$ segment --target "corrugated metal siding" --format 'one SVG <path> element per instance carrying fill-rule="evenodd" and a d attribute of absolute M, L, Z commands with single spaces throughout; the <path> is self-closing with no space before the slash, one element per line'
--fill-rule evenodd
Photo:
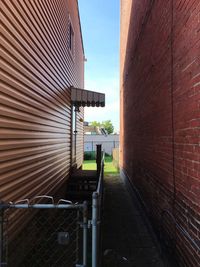
<path fill-rule="evenodd" d="M 2 14 L 2 50 L 0 99 L 0 199 L 7 201 L 43 194 L 49 194 L 63 182 L 69 172 L 71 155 L 71 114 L 69 86 L 83 87 L 83 53 L 77 6 L 77 2 L 73 0 L 67 1 L 63 0 L 45 1 L 17 1 L 1 0 Z M 69 12 L 75 34 L 75 56 L 73 61 L 68 49 L 68 26 Z M 79 133 L 77 147 L 83 147 L 82 140 L 83 123 L 78 122 Z M 83 153 L 83 149 L 77 149 L 77 163 L 80 167 Z M 84 116 L 82 111 L 79 116 Z"/>

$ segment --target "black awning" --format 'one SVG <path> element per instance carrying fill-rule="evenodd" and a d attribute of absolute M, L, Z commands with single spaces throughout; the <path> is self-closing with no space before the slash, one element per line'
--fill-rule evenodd
<path fill-rule="evenodd" d="M 83 107 L 87 106 L 88 107 L 104 107 L 105 105 L 105 94 L 96 92 L 83 89 L 71 87 L 71 101 L 72 105 L 80 107 L 82 106 Z"/>

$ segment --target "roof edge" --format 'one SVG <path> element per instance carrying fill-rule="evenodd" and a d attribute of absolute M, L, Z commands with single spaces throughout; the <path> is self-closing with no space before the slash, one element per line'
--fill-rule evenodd
<path fill-rule="evenodd" d="M 84 57 L 85 57 L 85 53 L 84 48 L 83 39 L 82 30 L 80 17 L 79 6 L 78 0 L 76 0 L 77 6 L 78 15 L 79 23 L 81 38 L 83 53 Z"/>

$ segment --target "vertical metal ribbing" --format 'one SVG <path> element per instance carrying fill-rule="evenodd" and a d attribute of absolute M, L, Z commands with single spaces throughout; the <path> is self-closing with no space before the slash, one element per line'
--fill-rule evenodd
<path fill-rule="evenodd" d="M 97 263 L 98 257 L 97 252 L 98 254 L 97 241 L 97 236 L 98 212 L 98 193 L 96 192 L 94 192 L 92 198 L 92 267 L 97 267 L 98 265 L 98 261 Z"/>
<path fill-rule="evenodd" d="M 87 265 L 87 236 L 88 232 L 87 234 L 88 228 L 88 210 L 87 203 L 88 202 L 84 201 L 83 206 L 83 266 L 86 267 Z"/>

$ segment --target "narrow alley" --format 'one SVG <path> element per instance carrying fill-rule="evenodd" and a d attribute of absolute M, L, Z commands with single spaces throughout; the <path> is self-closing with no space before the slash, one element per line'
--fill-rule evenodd
<path fill-rule="evenodd" d="M 200 0 L 72 0 L 0 0 L 1 34 L 0 107 L 0 267 L 200 267 Z"/>
<path fill-rule="evenodd" d="M 163 267 L 167 266 L 174 267 L 179 266 L 174 263 L 169 262 L 167 258 L 161 251 L 160 245 L 155 235 L 152 230 L 147 218 L 142 210 L 141 205 L 135 195 L 129 193 L 121 177 L 110 175 L 105 178 L 104 205 L 103 234 L 104 267 L 115 267 L 121 266 L 134 267 L 138 266 L 143 267 Z"/>

